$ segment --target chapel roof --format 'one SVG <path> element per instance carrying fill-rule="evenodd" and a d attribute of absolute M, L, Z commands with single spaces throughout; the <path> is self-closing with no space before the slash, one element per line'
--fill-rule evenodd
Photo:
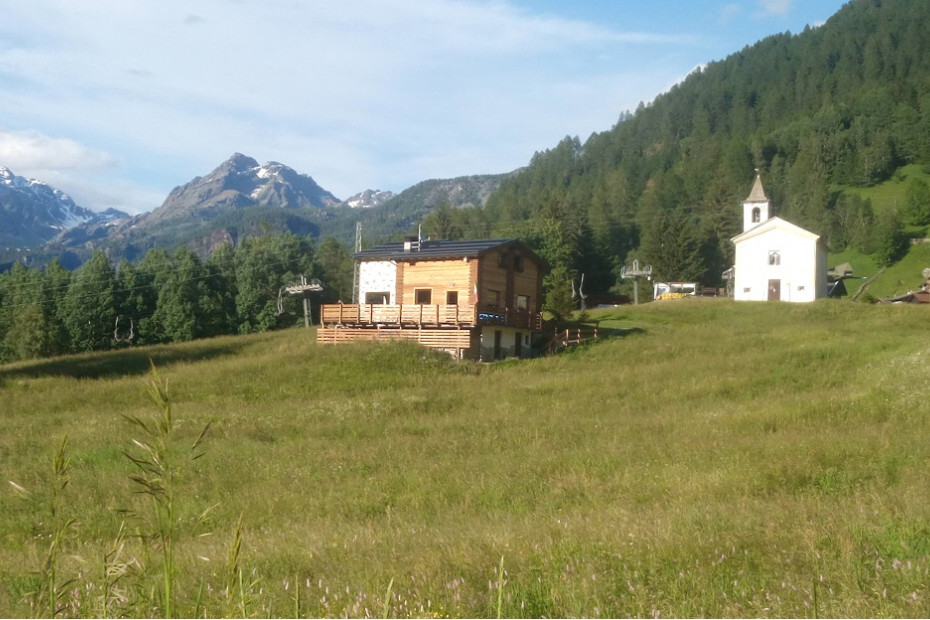
<path fill-rule="evenodd" d="M 750 203 L 757 202 L 769 202 L 768 198 L 765 194 L 761 179 L 761 174 L 757 171 L 757 174 L 753 186 L 749 195 L 744 202 Z"/>

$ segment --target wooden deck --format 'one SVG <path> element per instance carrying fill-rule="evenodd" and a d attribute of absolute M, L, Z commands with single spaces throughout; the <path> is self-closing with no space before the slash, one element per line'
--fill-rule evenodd
<path fill-rule="evenodd" d="M 484 325 L 498 325 L 538 331 L 542 329 L 542 318 L 540 313 L 478 305 L 364 304 L 324 304 L 321 308 L 321 324 L 327 327 L 337 326 L 404 327 L 476 327 Z"/>

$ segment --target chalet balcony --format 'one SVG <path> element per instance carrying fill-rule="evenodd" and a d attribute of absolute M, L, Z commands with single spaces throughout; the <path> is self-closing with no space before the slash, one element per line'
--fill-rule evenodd
<path fill-rule="evenodd" d="M 542 330 L 542 318 L 540 313 L 526 310 L 516 310 L 482 304 L 478 305 L 376 304 L 323 304 L 321 308 L 321 321 L 324 326 L 383 327 L 450 327 L 467 328 L 493 325 L 538 331 Z"/>

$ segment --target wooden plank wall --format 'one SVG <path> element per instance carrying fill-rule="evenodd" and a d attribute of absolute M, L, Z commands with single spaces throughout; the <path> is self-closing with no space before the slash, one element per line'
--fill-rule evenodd
<path fill-rule="evenodd" d="M 491 299 L 490 291 L 495 290 L 500 292 L 500 300 L 499 304 L 501 308 L 512 304 L 512 300 L 507 301 L 507 269 L 499 266 L 499 252 L 491 252 L 480 258 L 480 280 L 481 284 L 480 301 L 482 305 L 491 303 Z"/>
<path fill-rule="evenodd" d="M 398 274 L 399 304 L 415 304 L 415 288 L 427 288 L 432 290 L 431 304 L 446 304 L 446 292 L 453 290 L 458 292 L 458 302 L 461 306 L 473 302 L 474 279 L 471 261 L 458 259 L 439 261 L 423 261 L 398 263 Z"/>
<path fill-rule="evenodd" d="M 536 263 L 529 260 L 525 260 L 525 269 L 521 272 L 515 272 L 514 277 L 514 295 L 525 295 L 529 296 L 529 310 L 533 312 L 538 312 L 541 308 L 541 280 L 539 267 Z"/>
<path fill-rule="evenodd" d="M 513 260 L 512 256 L 508 267 L 500 266 L 500 252 L 492 252 L 482 257 L 480 268 L 481 273 L 480 278 L 482 292 L 481 303 L 483 304 L 490 300 L 489 290 L 501 291 L 501 305 L 514 308 L 517 295 L 526 295 L 530 298 L 529 303 L 529 310 L 535 312 L 539 311 L 541 304 L 541 280 L 539 266 L 528 257 L 523 257 L 524 267 L 522 271 L 516 271 L 513 267 Z M 512 284 L 508 291 L 508 273 L 512 274 Z"/>
<path fill-rule="evenodd" d="M 472 347 L 473 339 L 471 330 L 463 329 L 362 329 L 327 327 L 319 327 L 317 333 L 317 342 L 327 344 L 335 344 L 360 341 L 392 341 L 397 340 L 412 341 L 431 348 L 468 350 Z"/>

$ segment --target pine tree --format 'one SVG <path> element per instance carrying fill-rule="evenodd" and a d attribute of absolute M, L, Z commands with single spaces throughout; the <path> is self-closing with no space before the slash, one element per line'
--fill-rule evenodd
<path fill-rule="evenodd" d="M 328 302 L 335 302 L 339 300 L 351 301 L 353 292 L 354 262 L 347 247 L 332 237 L 327 237 L 320 244 L 316 251 L 315 264 L 324 287 L 323 299 Z"/>
<path fill-rule="evenodd" d="M 105 253 L 101 250 L 95 250 L 90 260 L 78 270 L 62 302 L 62 318 L 70 336 L 70 349 L 74 352 L 92 351 L 109 348 L 112 342 L 112 332 L 116 316 L 116 281 L 115 274 Z"/>
<path fill-rule="evenodd" d="M 172 258 L 170 269 L 159 287 L 154 319 L 161 329 L 165 338 L 169 341 L 176 342 L 187 341 L 204 335 L 204 318 L 201 312 L 201 301 L 205 294 L 205 282 L 206 272 L 196 254 L 187 247 L 183 246 L 176 250 Z"/>
<path fill-rule="evenodd" d="M 0 280 L 3 293 L 2 322 L 6 327 L 0 346 L 0 359 L 13 360 L 28 359 L 45 355 L 49 349 L 48 340 L 47 321 L 42 302 L 43 293 L 41 272 L 28 268 L 17 262 Z"/>
<path fill-rule="evenodd" d="M 284 286 L 298 280 L 301 274 L 309 276 L 312 272 L 313 249 L 308 240 L 289 234 L 277 236 L 265 236 L 246 239 L 236 254 L 237 261 L 236 276 L 237 293 L 236 302 L 239 333 L 248 333 L 269 330 L 289 324 L 295 324 L 302 313 L 297 301 L 288 295 L 282 295 Z"/>

